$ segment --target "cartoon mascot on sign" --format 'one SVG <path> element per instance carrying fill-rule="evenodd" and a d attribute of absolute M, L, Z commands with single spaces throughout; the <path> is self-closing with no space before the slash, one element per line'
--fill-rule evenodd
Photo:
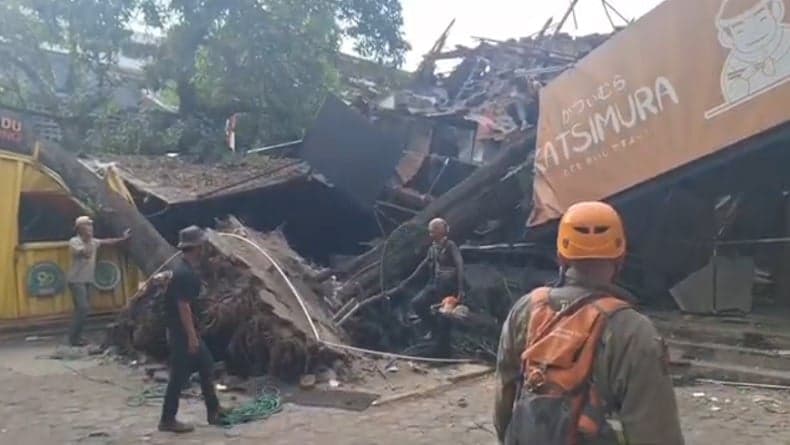
<path fill-rule="evenodd" d="M 720 43 L 730 51 L 722 71 L 721 86 L 724 96 L 729 103 L 736 102 L 765 91 L 785 80 L 790 76 L 790 25 L 783 23 L 786 10 L 784 0 L 724 0 L 716 20 Z"/>

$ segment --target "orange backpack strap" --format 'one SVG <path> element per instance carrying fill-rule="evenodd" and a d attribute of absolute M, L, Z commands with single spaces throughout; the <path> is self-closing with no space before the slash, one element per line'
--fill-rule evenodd
<path fill-rule="evenodd" d="M 525 372 L 534 367 L 545 369 L 545 377 L 558 383 L 562 388 L 569 390 L 583 383 L 590 374 L 598 346 L 609 317 L 616 312 L 631 307 L 629 303 L 611 296 L 592 296 L 573 305 L 576 309 L 566 312 L 558 312 L 552 309 L 548 303 L 548 292 L 541 290 L 536 300 L 537 304 L 532 309 L 528 328 L 526 345 L 522 358 Z"/>
<path fill-rule="evenodd" d="M 530 307 L 533 308 L 537 306 L 548 304 L 550 295 L 551 288 L 547 287 L 541 287 L 533 290 L 530 294 Z"/>
<path fill-rule="evenodd" d="M 580 350 L 576 360 L 581 370 L 587 369 L 584 372 L 587 378 L 591 375 L 594 361 L 597 351 L 610 317 L 619 311 L 630 308 L 632 305 L 627 302 L 611 296 L 604 296 L 592 300 L 576 312 L 583 319 L 588 319 L 587 323 L 582 323 L 582 325 L 587 325 L 589 330 L 589 336 L 584 347 Z"/>
<path fill-rule="evenodd" d="M 537 338 L 542 336 L 542 333 L 556 315 L 556 311 L 553 310 L 550 305 L 550 296 L 551 288 L 547 287 L 543 287 L 533 290 L 530 294 L 530 301 L 529 308 L 530 314 L 527 332 L 525 349 L 529 347 L 531 342 L 534 342 Z"/>
<path fill-rule="evenodd" d="M 631 307 L 630 303 L 611 296 L 590 294 L 575 301 L 561 311 L 555 311 L 550 304 L 550 288 L 541 288 L 533 292 L 526 346 L 522 356 L 522 379 L 519 396 L 524 398 L 524 403 L 538 405 L 540 401 L 561 398 L 569 403 L 570 410 L 565 415 L 566 423 L 564 433 L 569 435 L 565 443 L 577 444 L 581 436 L 598 438 L 606 424 L 603 399 L 591 379 L 598 347 L 610 316 L 621 310 Z M 564 414 L 557 412 L 555 418 L 562 418 Z M 532 415 L 539 411 L 533 410 Z M 533 443 L 548 443 L 543 441 Z"/>
<path fill-rule="evenodd" d="M 610 296 L 605 296 L 592 301 L 590 304 L 596 308 L 603 314 L 609 317 L 622 310 L 632 308 L 632 306 L 629 302 Z"/>

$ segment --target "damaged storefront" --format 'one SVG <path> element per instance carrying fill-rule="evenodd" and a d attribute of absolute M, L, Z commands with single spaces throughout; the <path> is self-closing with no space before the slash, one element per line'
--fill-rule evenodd
<path fill-rule="evenodd" d="M 3 182 L 3 192 L 0 207 L 6 216 L 0 229 L 0 271 L 2 275 L 3 291 L 0 300 L 0 331 L 35 325 L 43 325 L 68 319 L 73 308 L 71 292 L 66 285 L 66 274 L 73 260 L 69 250 L 69 240 L 74 234 L 74 223 L 76 216 L 93 214 L 93 210 L 76 197 L 58 174 L 41 163 L 38 158 L 38 145 L 34 143 L 26 122 L 20 115 L 0 109 L 0 176 Z M 139 278 L 139 271 L 120 248 L 107 246 L 99 250 L 94 283 L 97 293 L 91 301 L 92 309 L 96 315 L 114 313 L 125 305 L 128 298 L 136 292 Z M 121 194 L 125 191 L 123 185 L 113 184 L 110 174 L 107 183 Z M 98 225 L 97 236 L 107 236 L 106 228 Z"/>
<path fill-rule="evenodd" d="M 788 305 L 781 281 L 785 237 L 789 235 L 785 198 L 788 185 L 779 166 L 787 160 L 788 137 L 786 99 L 790 98 L 790 71 L 778 67 L 769 73 L 753 73 L 742 61 L 763 53 L 762 63 L 777 56 L 771 52 L 784 34 L 779 16 L 755 41 L 747 42 L 733 30 L 746 13 L 725 2 L 709 1 L 693 5 L 670 0 L 612 39 L 542 90 L 534 185 L 534 208 L 528 225 L 539 226 L 555 219 L 574 201 L 609 198 L 621 206 L 626 216 L 631 240 L 632 285 L 658 306 L 668 304 L 662 298 L 671 294 L 680 310 L 696 313 L 751 312 L 755 304 L 764 308 Z M 764 288 L 776 278 L 775 298 L 754 300 L 751 289 Z M 676 32 L 659 39 L 652 38 L 671 22 Z M 629 62 L 644 53 L 653 55 L 637 64 Z M 695 35 L 695 46 L 682 44 L 691 35 Z M 674 23 L 679 13 L 689 20 Z"/>
<path fill-rule="evenodd" d="M 172 242 L 180 228 L 192 224 L 216 228 L 213 255 L 229 263 L 227 274 L 243 281 L 240 288 L 227 279 L 214 280 L 202 314 L 219 353 L 243 373 L 262 373 L 276 361 L 253 353 L 273 354 L 260 338 L 296 339 L 294 348 L 307 347 L 311 354 L 294 353 L 284 366 L 289 374 L 322 349 L 313 342 L 301 308 L 276 301 L 290 298 L 290 288 L 269 289 L 270 282 L 282 280 L 266 264 L 250 265 L 255 253 L 228 247 L 219 232 L 244 232 L 269 247 L 276 245 L 298 263 L 290 272 L 309 288 L 309 307 L 335 341 L 384 351 L 413 352 L 421 341 L 416 329 L 395 316 L 405 302 L 384 297 L 424 258 L 429 242 L 426 225 L 437 216 L 446 219 L 466 262 L 465 316 L 455 320 L 457 354 L 493 357 L 499 328 L 512 303 L 530 289 L 556 279 L 553 225 L 568 205 L 585 200 L 610 200 L 624 213 L 630 246 L 622 283 L 640 297 L 643 305 L 677 346 L 699 338 L 677 334 L 679 313 L 751 316 L 736 318 L 745 328 L 722 346 L 737 348 L 757 344 L 743 339 L 756 336 L 776 350 L 790 347 L 758 326 L 757 317 L 790 305 L 788 192 L 790 185 L 778 166 L 788 161 L 788 75 L 773 45 L 784 38 L 784 15 L 752 43 L 741 42 L 732 27 L 749 18 L 726 1 L 707 0 L 692 4 L 668 0 L 636 23 L 613 34 L 573 38 L 546 28 L 526 39 L 502 41 L 480 38 L 477 47 L 444 50 L 444 34 L 402 90 L 370 97 L 329 96 L 302 140 L 253 150 L 226 163 L 204 166 L 176 158 L 105 158 L 116 163 L 137 207 L 165 238 Z M 141 309 L 123 314 L 120 343 L 162 356 L 161 336 L 145 337 L 145 332 L 161 332 L 161 327 L 145 318 L 156 313 L 156 290 L 142 291 Z M 760 68 L 742 66 L 744 44 L 767 54 Z M 277 229 L 284 235 L 273 242 L 260 233 Z M 250 307 L 256 314 L 251 325 L 239 324 Z M 328 269 L 307 271 L 303 257 Z M 786 1 L 770 0 L 768 5 L 787 7 Z M 265 326 L 272 323 L 285 328 L 276 332 Z M 88 162 L 95 171 L 103 162 Z"/>

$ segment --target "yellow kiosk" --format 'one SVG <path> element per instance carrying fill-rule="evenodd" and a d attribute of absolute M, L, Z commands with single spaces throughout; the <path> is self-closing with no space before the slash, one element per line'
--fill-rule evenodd
<path fill-rule="evenodd" d="M 74 234 L 73 222 L 78 215 L 91 214 L 89 209 L 73 197 L 59 175 L 36 161 L 36 151 L 22 145 L 30 142 L 23 120 L 12 114 L 0 109 L 0 214 L 5 215 L 0 220 L 0 328 L 15 326 L 23 327 L 69 318 L 73 307 L 72 298 L 66 284 L 66 275 L 71 263 L 68 241 Z M 139 272 L 121 248 L 102 247 L 98 253 L 95 282 L 96 291 L 91 298 L 93 314 L 111 313 L 121 309 L 138 288 Z M 115 189 L 127 195 L 128 190 L 118 190 L 118 182 L 108 175 L 108 180 Z M 107 236 L 98 230 L 97 237 Z"/>

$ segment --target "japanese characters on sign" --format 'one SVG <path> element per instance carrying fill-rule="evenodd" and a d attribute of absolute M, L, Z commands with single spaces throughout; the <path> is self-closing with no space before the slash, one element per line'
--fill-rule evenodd
<path fill-rule="evenodd" d="M 625 80 L 621 75 L 616 75 L 613 79 L 598 86 L 588 97 L 578 99 L 571 107 L 562 110 L 562 120 L 564 125 L 568 125 L 574 115 L 580 115 L 600 102 L 605 102 L 615 94 L 622 93 L 628 85 Z"/>
<path fill-rule="evenodd" d="M 557 218 L 574 202 L 610 198 L 638 185 L 790 121 L 790 31 L 790 0 L 666 0 L 647 15 L 610 39 L 541 90 L 534 182 L 534 210 L 528 225 L 537 225 Z"/>
<path fill-rule="evenodd" d="M 647 128 L 641 125 L 655 116 L 659 116 L 668 108 L 680 105 L 680 98 L 671 81 L 665 77 L 658 76 L 652 85 L 641 86 L 631 90 L 623 76 L 617 75 L 612 82 L 605 82 L 594 88 L 588 97 L 575 100 L 572 106 L 562 110 L 562 130 L 552 139 L 544 140 L 536 160 L 536 168 L 543 173 L 553 169 L 561 169 L 561 175 L 566 177 L 600 160 L 607 158 L 610 153 L 624 150 L 643 139 L 647 134 Z"/>

